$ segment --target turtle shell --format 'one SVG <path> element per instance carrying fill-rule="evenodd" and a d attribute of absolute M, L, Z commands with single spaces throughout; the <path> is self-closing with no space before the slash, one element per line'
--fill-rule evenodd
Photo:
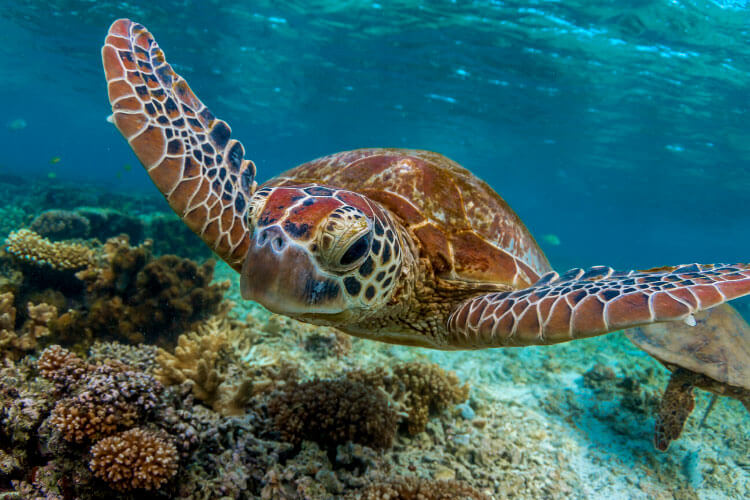
<path fill-rule="evenodd" d="M 689 326 L 682 322 L 667 322 L 650 324 L 627 330 L 626 334 L 630 340 L 640 348 L 671 368 L 677 366 L 706 376 L 718 382 L 750 390 L 750 327 L 735 309 L 727 304 L 723 304 L 714 308 L 695 314 L 696 325 Z"/>
<path fill-rule="evenodd" d="M 451 160 L 439 154 L 422 150 L 382 149 L 376 148 L 343 152 L 317 159 L 299 166 L 270 181 L 265 185 L 284 185 L 308 183 L 318 183 L 358 192 L 386 207 L 415 235 L 421 255 L 429 259 L 437 275 L 443 278 L 501 284 L 522 287 L 530 285 L 551 268 L 544 254 L 521 220 L 502 198 L 484 182 Z"/>

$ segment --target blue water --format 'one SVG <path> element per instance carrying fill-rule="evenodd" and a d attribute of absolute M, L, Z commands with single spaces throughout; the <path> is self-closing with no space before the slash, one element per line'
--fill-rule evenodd
<path fill-rule="evenodd" d="M 558 268 L 599 264 L 625 268 L 697 261 L 747 261 L 750 223 L 750 121 L 747 114 L 750 83 L 750 12 L 745 1 L 609 1 L 591 7 L 590 2 L 410 1 L 256 1 L 252 2 L 198 1 L 127 2 L 67 0 L 10 2 L 0 2 L 0 68 L 0 172 L 45 177 L 52 171 L 60 181 L 88 179 L 112 189 L 156 192 L 124 141 L 105 119 L 110 112 L 98 52 L 110 21 L 125 16 L 141 22 L 153 32 L 172 63 L 215 114 L 229 122 L 259 168 L 261 181 L 316 156 L 363 146 L 397 146 L 431 149 L 448 155 L 488 181 L 522 216 Z M 560 239 L 558 246 L 541 237 L 550 234 Z"/>

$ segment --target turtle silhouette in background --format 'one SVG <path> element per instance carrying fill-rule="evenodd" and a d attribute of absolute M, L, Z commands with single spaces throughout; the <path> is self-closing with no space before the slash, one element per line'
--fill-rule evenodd
<path fill-rule="evenodd" d="M 603 266 L 557 274 L 519 217 L 487 184 L 441 154 L 419 150 L 372 148 L 336 153 L 301 165 L 257 186 L 255 163 L 244 158 L 244 147 L 230 136 L 230 126 L 215 117 L 173 70 L 151 34 L 141 25 L 124 18 L 112 23 L 101 53 L 115 123 L 175 212 L 224 260 L 240 274 L 241 294 L 275 312 L 306 322 L 332 326 L 352 335 L 392 343 L 441 349 L 470 349 L 564 342 L 658 321 L 689 320 L 694 313 L 750 292 L 750 264 L 673 266 L 641 271 L 618 272 Z"/>
<path fill-rule="evenodd" d="M 697 324 L 690 326 L 674 322 L 649 324 L 629 330 L 625 333 L 631 341 L 666 366 L 671 372 L 670 380 L 664 392 L 656 418 L 654 444 L 657 449 L 666 451 L 672 441 L 679 437 L 686 421 L 695 406 L 693 388 L 697 387 L 719 395 L 738 399 L 750 413 L 750 327 L 735 309 L 726 303 L 715 308 L 697 313 L 694 317 Z"/>

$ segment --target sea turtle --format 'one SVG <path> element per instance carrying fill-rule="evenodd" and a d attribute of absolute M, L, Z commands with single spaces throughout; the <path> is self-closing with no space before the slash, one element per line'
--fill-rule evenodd
<path fill-rule="evenodd" d="M 255 300 L 275 312 L 307 322 L 333 326 L 349 334 L 391 343 L 445 349 L 468 349 L 563 342 L 651 322 L 689 318 L 695 312 L 750 292 L 750 264 L 672 266 L 642 271 L 616 272 L 606 266 L 572 270 L 560 276 L 551 269 L 549 262 L 521 220 L 487 184 L 441 154 L 418 150 L 371 148 L 337 153 L 300 165 L 258 187 L 254 162 L 244 159 L 244 147 L 230 136 L 230 126 L 215 117 L 173 70 L 151 34 L 141 25 L 122 18 L 111 25 L 101 53 L 115 123 L 175 212 L 224 260 L 241 274 L 242 297 Z"/>
<path fill-rule="evenodd" d="M 695 314 L 695 324 L 686 336 L 685 326 L 676 322 L 650 324 L 627 330 L 626 334 L 633 343 L 657 359 L 672 372 L 656 417 L 654 444 L 658 450 L 666 451 L 671 441 L 679 437 L 685 422 L 695 405 L 693 388 L 697 387 L 721 395 L 738 399 L 750 412 L 750 327 L 735 309 L 728 304 L 723 304 L 715 308 Z"/>

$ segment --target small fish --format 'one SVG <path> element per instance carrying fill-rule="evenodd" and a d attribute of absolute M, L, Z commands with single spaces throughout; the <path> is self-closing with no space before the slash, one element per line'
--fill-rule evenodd
<path fill-rule="evenodd" d="M 123 166 L 123 170 L 127 172 L 130 172 L 132 169 L 132 165 L 128 164 L 126 164 Z"/>
<path fill-rule="evenodd" d="M 18 131 L 16 130 L 21 130 L 27 127 L 27 123 L 25 119 L 21 118 L 17 118 L 7 123 L 7 127 L 8 129 Z"/>
<path fill-rule="evenodd" d="M 58 156 L 56 156 L 50 159 L 50 164 L 56 164 L 60 162 L 61 160 L 62 159 Z"/>
<path fill-rule="evenodd" d="M 558 246 L 562 243 L 560 239 L 557 235 L 553 234 L 546 234 L 542 236 L 543 241 L 553 246 Z"/>
<path fill-rule="evenodd" d="M 47 175 L 48 178 L 51 179 L 55 179 L 57 176 L 58 175 L 54 172 L 49 172 Z"/>

